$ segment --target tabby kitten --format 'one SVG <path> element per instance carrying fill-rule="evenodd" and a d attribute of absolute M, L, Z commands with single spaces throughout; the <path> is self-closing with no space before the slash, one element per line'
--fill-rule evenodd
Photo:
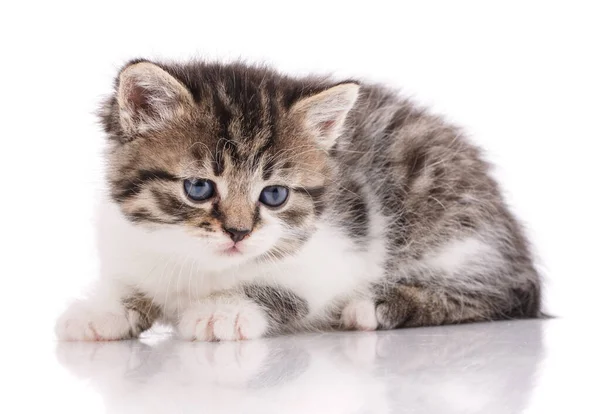
<path fill-rule="evenodd" d="M 292 78 L 263 67 L 195 62 L 180 64 L 136 60 L 124 66 L 116 80 L 114 93 L 103 105 L 100 116 L 110 144 L 107 154 L 110 196 L 101 204 L 98 227 L 101 278 L 86 300 L 73 303 L 58 321 L 56 331 L 61 340 L 111 340 L 135 337 L 159 320 L 173 325 L 184 339 L 205 341 L 246 339 L 304 330 L 348 329 L 373 330 L 540 316 L 540 281 L 519 224 L 509 212 L 478 148 L 467 141 L 459 129 L 420 109 L 385 87 L 349 80 L 340 82 L 318 77 Z"/>

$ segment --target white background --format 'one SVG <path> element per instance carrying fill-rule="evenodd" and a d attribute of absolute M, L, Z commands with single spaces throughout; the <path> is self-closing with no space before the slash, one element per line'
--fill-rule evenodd
<path fill-rule="evenodd" d="M 96 274 L 92 225 L 94 191 L 101 186 L 103 138 L 93 113 L 102 95 L 109 92 L 118 67 L 133 57 L 167 58 L 206 57 L 268 62 L 284 71 L 295 73 L 320 72 L 363 77 L 397 86 L 464 127 L 497 166 L 496 173 L 516 214 L 525 222 L 539 258 L 540 267 L 546 278 L 545 301 L 548 312 L 572 318 L 596 314 L 600 275 L 598 268 L 600 223 L 598 205 L 600 118 L 600 23 L 593 2 L 480 2 L 414 2 L 409 6 L 396 1 L 296 2 L 160 2 L 63 2 L 5 2 L 0 11 L 1 66 L 0 113 L 1 233 L 2 337 L 51 338 L 54 319 L 69 297 L 77 294 Z"/>

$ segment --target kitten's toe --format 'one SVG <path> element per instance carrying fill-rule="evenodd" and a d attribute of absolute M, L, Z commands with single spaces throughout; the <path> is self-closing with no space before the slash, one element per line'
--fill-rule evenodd
<path fill-rule="evenodd" d="M 375 311 L 376 319 L 381 330 L 382 329 L 392 329 L 396 327 L 398 318 L 393 308 L 389 306 L 386 302 L 382 302 L 377 305 Z"/>
<path fill-rule="evenodd" d="M 378 324 L 375 312 L 375 304 L 370 300 L 364 299 L 366 300 L 357 300 L 350 303 L 343 309 L 341 317 L 343 327 L 346 329 L 353 329 L 365 331 L 372 331 L 378 328 Z"/>
<path fill-rule="evenodd" d="M 193 341 L 197 340 L 202 341 L 213 341 L 215 340 L 213 332 L 214 321 L 213 314 L 213 307 L 209 304 L 204 305 L 206 306 L 198 305 L 184 313 L 180 319 L 177 327 L 180 336 L 184 339 Z"/>
<path fill-rule="evenodd" d="M 98 311 L 87 309 L 83 304 L 77 303 L 71 306 L 58 320 L 55 328 L 55 332 L 58 339 L 64 341 L 104 341 L 126 339 L 132 337 L 131 325 L 124 312 L 120 314 L 114 312 Z"/>
<path fill-rule="evenodd" d="M 229 300 L 210 301 L 199 304 L 185 312 L 178 325 L 179 333 L 184 339 L 202 341 L 223 341 L 252 339 L 264 336 L 268 327 L 268 320 L 263 310 L 253 302 L 245 300 Z"/>

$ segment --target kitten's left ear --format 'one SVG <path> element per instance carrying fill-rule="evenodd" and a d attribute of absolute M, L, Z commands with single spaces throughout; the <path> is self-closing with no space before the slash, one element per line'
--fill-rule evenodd
<path fill-rule="evenodd" d="M 345 83 L 330 88 L 317 94 L 301 100 L 294 104 L 291 110 L 292 115 L 301 117 L 305 126 L 314 136 L 320 146 L 325 149 L 331 148 L 341 133 L 345 121 L 348 113 L 354 105 L 359 93 L 359 85 L 355 83 Z"/>

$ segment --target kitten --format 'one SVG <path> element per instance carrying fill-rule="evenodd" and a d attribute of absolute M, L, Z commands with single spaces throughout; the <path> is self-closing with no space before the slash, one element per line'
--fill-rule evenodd
<path fill-rule="evenodd" d="M 417 107 L 387 88 L 351 80 L 338 82 L 319 77 L 291 78 L 269 69 L 241 64 L 159 63 L 139 59 L 124 66 L 116 80 L 114 94 L 103 105 L 100 116 L 109 140 L 107 155 L 110 195 L 101 205 L 97 232 L 102 276 L 86 300 L 73 303 L 57 323 L 56 334 L 63 340 L 111 340 L 135 337 L 159 320 L 173 325 L 183 338 L 202 341 L 246 339 L 302 330 L 347 329 L 373 330 L 540 316 L 540 281 L 519 224 L 508 210 L 478 148 L 467 141 L 459 129 Z"/>

